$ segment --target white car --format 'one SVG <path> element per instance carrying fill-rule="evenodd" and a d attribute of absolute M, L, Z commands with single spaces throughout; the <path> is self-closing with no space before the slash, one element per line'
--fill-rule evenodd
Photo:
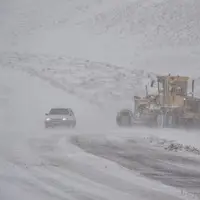
<path fill-rule="evenodd" d="M 52 108 L 49 112 L 49 113 L 44 114 L 46 115 L 45 122 L 45 128 L 54 127 L 58 127 L 56 126 L 63 127 L 67 127 L 74 128 L 76 125 L 76 119 L 74 114 L 71 108 Z"/>

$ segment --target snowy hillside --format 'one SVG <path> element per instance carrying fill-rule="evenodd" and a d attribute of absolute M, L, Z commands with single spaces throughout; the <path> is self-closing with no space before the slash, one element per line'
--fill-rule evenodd
<path fill-rule="evenodd" d="M 35 54 L 30 54 L 9 53 L 0 55 L 0 62 L 4 67 L 9 68 L 14 68 L 25 71 L 31 74 L 35 74 L 45 80 L 45 81 L 52 82 L 54 81 L 54 85 L 57 84 L 57 87 L 66 91 L 82 99 L 97 105 L 104 108 L 115 109 L 115 113 L 119 108 L 119 106 L 122 107 L 126 106 L 131 107 L 131 102 L 134 94 L 140 94 L 144 95 L 144 87 L 145 81 L 148 77 L 148 73 L 146 73 L 142 70 L 137 70 L 125 69 L 121 66 L 117 66 L 107 63 L 96 62 L 82 59 L 74 58 L 63 56 L 54 56 L 43 54 L 39 55 Z"/>
<path fill-rule="evenodd" d="M 2 42 L 6 45 L 1 46 L 2 51 L 6 51 L 6 49 L 12 47 L 12 50 L 37 53 L 41 52 L 46 53 L 52 53 L 57 55 L 64 54 L 69 56 L 82 58 L 100 62 L 108 62 L 117 65 L 134 68 L 140 68 L 167 73 L 169 70 L 176 73 L 184 73 L 183 68 L 186 70 L 186 73 L 190 72 L 187 68 L 189 67 L 199 72 L 199 66 L 200 42 L 199 38 L 200 26 L 200 4 L 198 0 L 153 0 L 149 1 L 143 0 L 124 1 L 116 0 L 89 0 L 81 1 L 45 0 L 41 1 L 20 0 L 16 1 L 2 1 L 1 24 L 1 33 L 6 37 L 1 37 Z M 159 64 L 159 69 L 156 68 Z"/>
<path fill-rule="evenodd" d="M 111 113 L 115 114 L 119 109 L 124 107 L 131 108 L 134 95 L 145 95 L 145 85 L 149 85 L 148 89 L 150 93 L 158 90 L 149 86 L 152 79 L 155 79 L 155 75 L 159 72 L 149 73 L 147 71 L 140 69 L 133 69 L 115 65 L 108 63 L 98 62 L 77 58 L 69 57 L 62 55 L 58 56 L 46 54 L 9 53 L 4 53 L 0 55 L 0 64 L 7 68 L 13 68 L 25 71 L 32 75 L 35 75 L 52 84 L 57 86 L 58 88 L 76 96 L 83 100 L 99 106 L 104 109 L 109 109 Z M 198 71 L 194 71 L 195 85 L 195 95 L 200 97 L 200 78 Z M 191 78 L 189 84 L 189 91 L 191 91 Z"/>

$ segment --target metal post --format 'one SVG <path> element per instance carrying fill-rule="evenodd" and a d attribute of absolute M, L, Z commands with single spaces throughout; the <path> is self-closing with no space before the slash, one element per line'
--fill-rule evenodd
<path fill-rule="evenodd" d="M 146 98 L 148 95 L 148 88 L 146 84 L 145 88 L 146 94 Z"/>
<path fill-rule="evenodd" d="M 135 103 L 134 104 L 133 106 L 133 102 L 135 102 L 135 100 L 134 96 L 132 99 L 131 105 L 132 109 L 133 114 L 134 113 L 135 107 Z"/>
<path fill-rule="evenodd" d="M 194 97 L 194 80 L 192 80 L 192 97 Z"/>

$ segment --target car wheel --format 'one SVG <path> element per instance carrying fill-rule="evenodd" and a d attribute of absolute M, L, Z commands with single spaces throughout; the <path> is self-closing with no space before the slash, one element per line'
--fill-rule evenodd
<path fill-rule="evenodd" d="M 45 125 L 45 128 L 47 129 L 51 128 L 52 129 L 55 127 L 52 125 Z"/>
<path fill-rule="evenodd" d="M 73 122 L 71 126 L 71 128 L 75 128 L 76 124 L 76 122 Z"/>

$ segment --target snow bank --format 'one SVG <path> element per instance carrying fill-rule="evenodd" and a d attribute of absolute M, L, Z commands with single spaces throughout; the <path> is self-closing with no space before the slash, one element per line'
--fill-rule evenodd
<path fill-rule="evenodd" d="M 114 130 L 113 131 L 113 135 L 118 136 L 116 137 L 121 138 L 129 140 L 135 139 L 140 140 L 143 142 L 146 141 L 149 145 L 149 143 L 154 146 L 161 148 L 167 151 L 176 152 L 188 153 L 195 156 L 195 155 L 199 156 L 200 154 L 200 135 L 198 131 L 196 130 L 174 129 L 169 128 L 163 129 L 146 128 L 132 127 L 134 128 L 126 129 L 122 129 L 121 132 Z M 123 131 L 123 134 L 120 133 Z"/>

